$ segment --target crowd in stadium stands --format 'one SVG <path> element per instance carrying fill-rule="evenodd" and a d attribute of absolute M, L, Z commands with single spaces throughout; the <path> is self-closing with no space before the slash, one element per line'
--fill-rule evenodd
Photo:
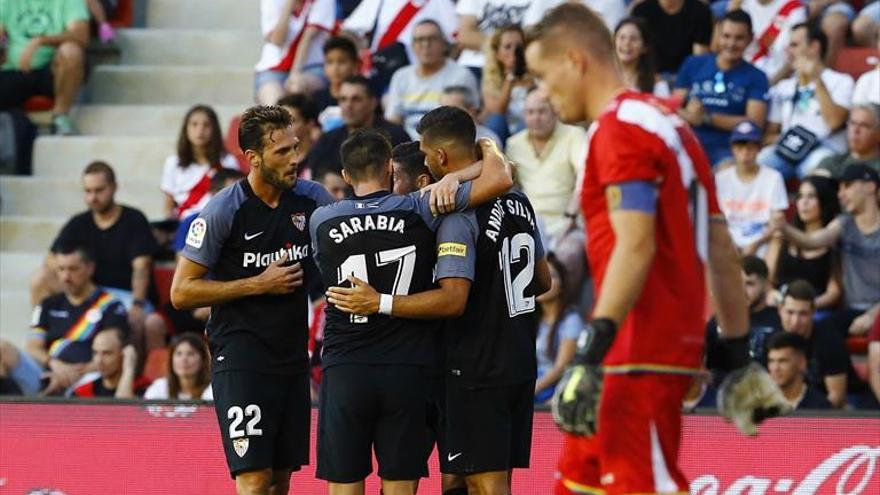
<path fill-rule="evenodd" d="M 751 312 L 750 346 L 753 358 L 765 366 L 793 406 L 800 408 L 880 407 L 880 100 L 880 0 L 580 0 L 600 14 L 610 30 L 623 75 L 632 88 L 655 95 L 693 127 L 715 170 L 719 202 L 743 259 L 742 269 Z M 384 129 L 394 145 L 395 193 L 409 192 L 432 182 L 416 142 L 419 117 L 439 105 L 458 106 L 474 116 L 479 132 L 501 144 L 515 165 L 516 183 L 532 200 L 552 255 L 553 288 L 538 299 L 536 402 L 546 402 L 573 355 L 590 303 L 579 224 L 578 178 L 583 169 L 589 134 L 585 127 L 562 124 L 526 66 L 523 50 L 529 27 L 560 0 L 260 0 L 263 49 L 254 69 L 254 100 L 261 104 L 281 104 L 291 115 L 301 151 L 300 176 L 321 182 L 337 199 L 347 194 L 338 148 L 352 132 L 367 128 Z M 183 117 L 176 150 L 167 158 L 159 184 L 166 204 L 163 226 L 173 234 L 155 236 L 142 212 L 115 202 L 116 178 L 109 164 L 94 161 L 81 175 L 88 211 L 72 217 L 59 234 L 30 288 L 35 311 L 31 337 L 23 350 L 0 342 L 2 392 L 129 397 L 146 392 L 145 398 L 211 398 L 209 352 L 201 335 L 211 310 L 178 311 L 157 294 L 151 267 L 164 251 L 179 252 L 191 221 L 215 193 L 248 171 L 239 150 L 229 147 L 214 109 L 196 104 Z M 65 135 L 77 133 L 69 114 L 84 80 L 90 21 L 99 44 L 116 38 L 109 21 L 119 2 L 108 0 L 49 0 L 42 32 L 31 29 L 25 0 L 0 0 L 0 112 L 19 112 L 33 95 L 53 97 L 52 133 Z M 713 406 L 718 330 L 713 317 L 707 325 L 706 373 L 696 379 L 687 406 Z M 314 310 L 310 332 L 314 391 L 319 387 L 323 308 L 320 288 L 311 288 Z"/>

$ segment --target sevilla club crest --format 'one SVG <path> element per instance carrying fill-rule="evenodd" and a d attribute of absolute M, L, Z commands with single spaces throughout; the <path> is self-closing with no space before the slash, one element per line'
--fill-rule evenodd
<path fill-rule="evenodd" d="M 298 230 L 303 231 L 306 225 L 306 217 L 304 213 L 296 213 L 291 215 L 291 220 L 294 226 L 298 227 Z"/>
<path fill-rule="evenodd" d="M 249 438 L 238 438 L 233 440 L 233 446 L 236 453 L 239 457 L 243 457 L 246 453 L 248 449 L 249 445 Z"/>

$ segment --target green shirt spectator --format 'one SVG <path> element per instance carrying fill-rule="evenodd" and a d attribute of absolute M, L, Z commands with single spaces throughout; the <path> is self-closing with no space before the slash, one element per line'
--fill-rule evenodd
<path fill-rule="evenodd" d="M 0 0 L 0 23 L 5 31 L 8 39 L 7 56 L 2 68 L 6 70 L 19 69 L 22 55 L 28 50 L 28 45 L 34 38 L 55 35 L 65 32 L 71 23 L 78 21 L 88 22 L 89 15 L 85 0 Z M 40 45 L 33 53 L 30 62 L 30 68 L 37 69 L 49 66 L 55 53 L 55 46 Z"/>

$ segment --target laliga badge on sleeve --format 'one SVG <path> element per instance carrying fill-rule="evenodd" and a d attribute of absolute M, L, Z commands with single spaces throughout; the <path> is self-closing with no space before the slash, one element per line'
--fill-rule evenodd
<path fill-rule="evenodd" d="M 186 239 L 186 244 L 196 249 L 200 249 L 203 243 L 207 228 L 206 221 L 202 218 L 197 218 L 191 223 Z"/>

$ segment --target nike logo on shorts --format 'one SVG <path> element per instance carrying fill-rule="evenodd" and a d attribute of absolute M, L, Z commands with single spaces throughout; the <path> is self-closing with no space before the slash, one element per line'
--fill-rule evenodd
<path fill-rule="evenodd" d="M 248 241 L 253 239 L 263 234 L 265 232 L 263 231 L 253 234 L 249 234 L 245 233 L 244 236 L 245 241 Z"/>
<path fill-rule="evenodd" d="M 450 462 L 462 455 L 462 452 L 460 452 L 454 455 L 450 453 L 447 456 L 447 460 Z"/>

